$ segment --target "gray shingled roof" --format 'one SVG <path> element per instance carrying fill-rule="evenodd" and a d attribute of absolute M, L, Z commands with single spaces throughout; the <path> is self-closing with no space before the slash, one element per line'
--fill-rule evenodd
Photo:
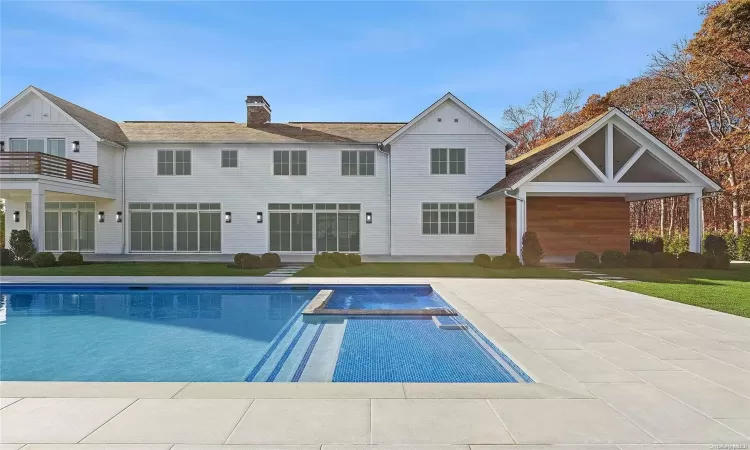
<path fill-rule="evenodd" d="M 121 144 L 127 143 L 128 139 L 117 123 L 105 117 L 70 102 L 38 88 L 34 87 L 35 90 L 61 109 L 84 127 L 101 139 Z"/>

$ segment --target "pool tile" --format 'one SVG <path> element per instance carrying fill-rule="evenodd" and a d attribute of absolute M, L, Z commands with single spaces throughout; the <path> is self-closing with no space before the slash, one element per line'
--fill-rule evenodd
<path fill-rule="evenodd" d="M 586 385 L 589 390 L 658 439 L 663 443 L 735 443 L 745 441 L 743 437 L 697 411 L 665 394 L 657 389 L 644 383 L 602 383 Z"/>
<path fill-rule="evenodd" d="M 522 444 L 599 444 L 622 443 L 644 443 L 657 442 L 654 438 L 599 399 L 582 399 L 518 400 L 510 399 L 508 400 L 489 400 L 492 405 L 517 443 Z"/>
<path fill-rule="evenodd" d="M 27 397 L 90 398 L 170 398 L 188 384 L 184 382 L 58 382 L 36 381 L 3 381 L 0 385 L 0 396 Z"/>
<path fill-rule="evenodd" d="M 486 400 L 460 399 L 421 399 L 385 400 L 372 400 L 372 442 L 378 444 L 468 444 L 477 443 L 510 444 L 513 440 Z"/>
<path fill-rule="evenodd" d="M 370 400 L 357 399 L 256 399 L 227 440 L 226 444 L 315 444 L 332 443 L 365 444 L 370 442 Z"/>
<path fill-rule="evenodd" d="M 175 398 L 253 398 L 257 399 L 290 398 L 318 398 L 322 399 L 329 398 L 360 398 L 364 399 L 375 398 L 404 398 L 404 393 L 401 383 L 326 383 L 322 382 L 274 383 L 221 383 L 201 382 L 189 384 L 177 394 Z"/>
<path fill-rule="evenodd" d="M 216 399 L 212 400 L 196 399 L 140 399 L 120 414 L 86 438 L 83 442 L 92 443 L 185 443 L 222 444 L 253 401 L 243 400 Z"/>
<path fill-rule="evenodd" d="M 59 398 L 25 398 L 0 411 L 0 423 L 2 423 L 2 442 L 11 443 L 76 443 L 134 402 L 135 399 L 81 399 Z"/>
<path fill-rule="evenodd" d="M 0 398 L 0 409 L 2 409 L 22 399 L 20 398 L 4 397 L 6 398 Z"/>

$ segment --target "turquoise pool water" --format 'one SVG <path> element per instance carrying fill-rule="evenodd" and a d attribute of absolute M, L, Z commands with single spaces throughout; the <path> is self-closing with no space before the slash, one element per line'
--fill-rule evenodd
<path fill-rule="evenodd" d="M 366 309 L 420 309 L 450 306 L 427 286 L 152 286 L 2 285 L 0 294 L 0 380 L 53 381 L 322 381 L 527 382 L 532 380 L 522 370 L 459 315 L 452 319 L 463 326 L 447 329 L 431 317 L 320 317 L 307 321 L 300 313 L 320 289 L 334 289 L 333 301 L 339 301 L 351 307 Z"/>

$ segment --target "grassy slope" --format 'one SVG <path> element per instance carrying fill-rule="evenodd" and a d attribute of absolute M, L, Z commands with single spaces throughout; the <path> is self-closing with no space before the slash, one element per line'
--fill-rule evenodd
<path fill-rule="evenodd" d="M 73 266 L 42 268 L 31 268 L 15 266 L 0 267 L 0 275 L 7 276 L 261 276 L 269 272 L 269 269 L 231 269 L 224 263 L 176 263 L 92 263 L 79 266 Z"/>
<path fill-rule="evenodd" d="M 307 267 L 296 274 L 297 277 L 449 277 L 472 278 L 548 278 L 577 279 L 577 275 L 557 269 L 547 268 L 522 268 L 510 270 L 487 269 L 479 267 L 469 263 L 365 263 L 361 265 L 343 268 L 321 268 L 313 266 Z"/>
<path fill-rule="evenodd" d="M 597 269 L 612 275 L 619 276 L 641 281 L 636 283 L 621 283 L 609 282 L 604 284 L 608 286 L 688 304 L 746 317 L 750 317 L 750 264 L 733 264 L 730 270 L 652 269 Z"/>

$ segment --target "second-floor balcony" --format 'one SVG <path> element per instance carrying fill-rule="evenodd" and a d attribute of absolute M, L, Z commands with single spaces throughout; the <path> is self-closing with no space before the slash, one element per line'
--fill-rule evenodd
<path fill-rule="evenodd" d="M 41 175 L 99 185 L 99 179 L 98 166 L 49 154 L 36 152 L 1 152 L 0 157 L 0 175 L 17 174 Z"/>

